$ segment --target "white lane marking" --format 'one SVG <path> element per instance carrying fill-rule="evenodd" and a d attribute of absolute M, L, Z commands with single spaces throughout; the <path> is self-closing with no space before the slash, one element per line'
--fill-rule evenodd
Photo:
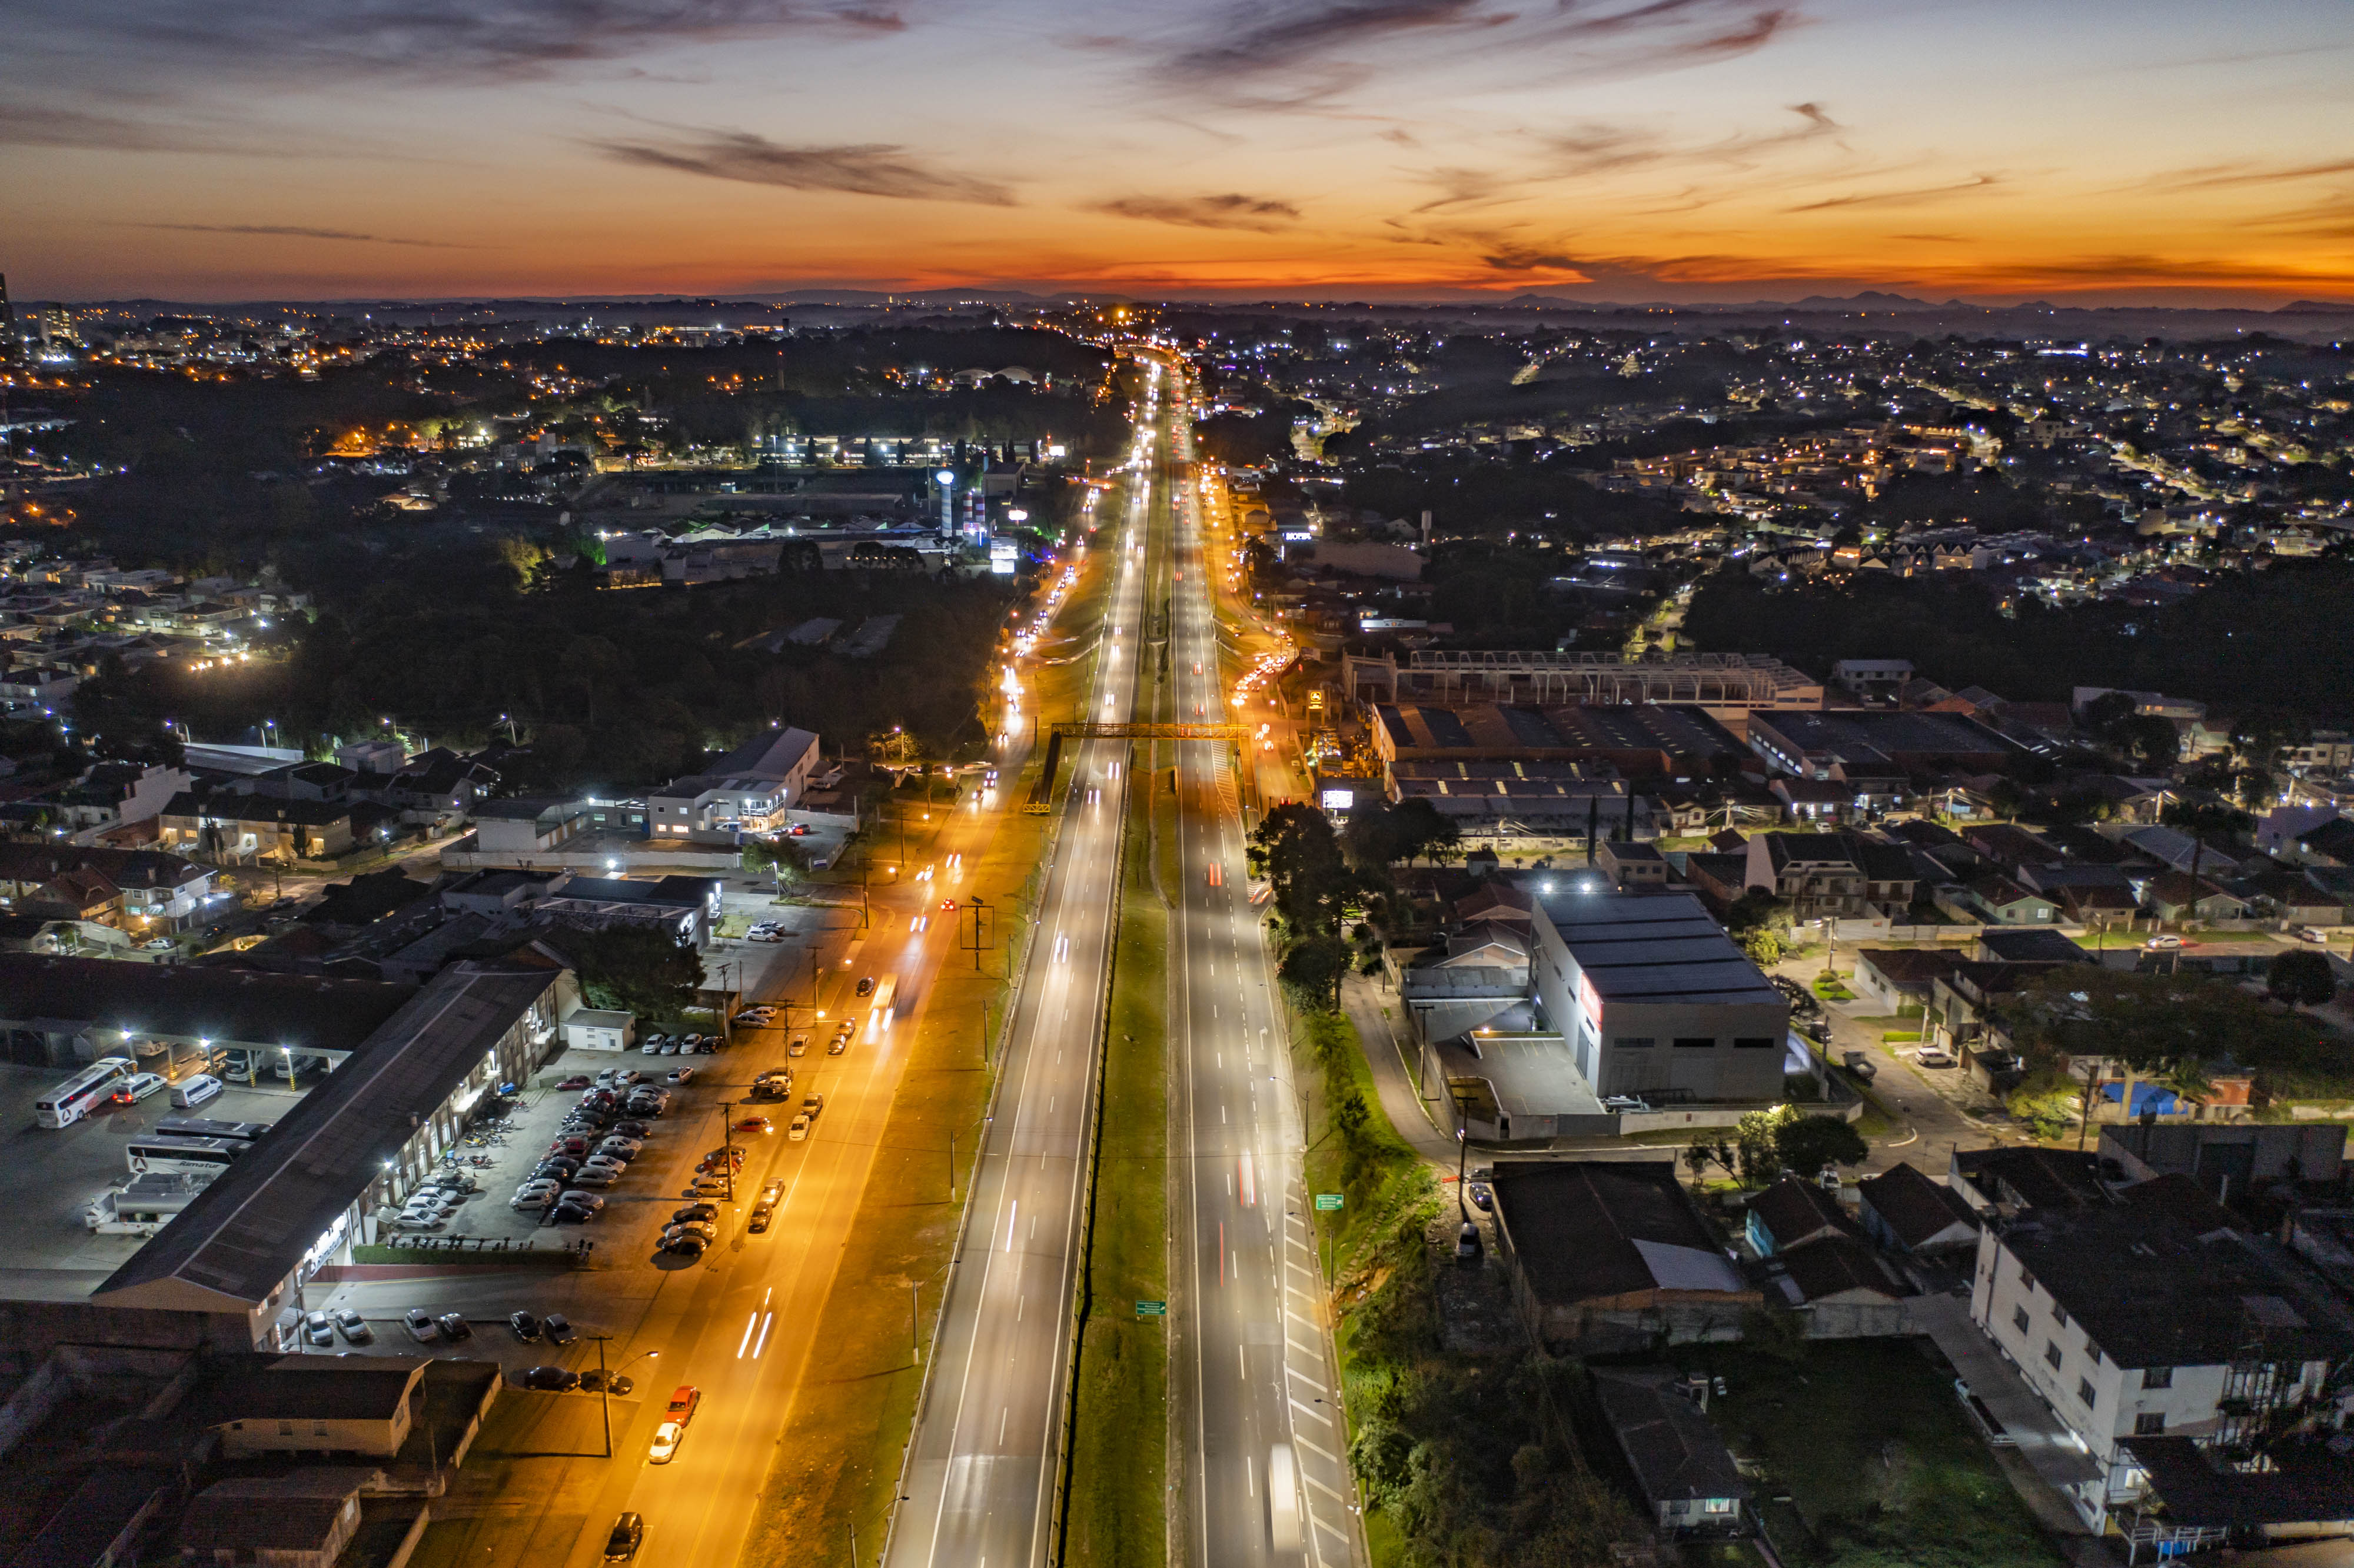
<path fill-rule="evenodd" d="M 1291 1407 L 1329 1427 L 1333 1425 L 1331 1416 L 1316 1410 L 1295 1398 L 1291 1398 L 1288 1402 Z"/>
<path fill-rule="evenodd" d="M 1001 1406 L 1001 1425 L 997 1441 L 998 1446 L 1002 1447 L 1003 1443 L 1010 1410 L 1010 1406 Z"/>
<path fill-rule="evenodd" d="M 1018 1218 L 1018 1201 L 1013 1203 L 1011 1208 L 1007 1235 L 1004 1250 L 1009 1253 L 1013 1250 L 1015 1227 Z"/>
<path fill-rule="evenodd" d="M 1287 1369 L 1291 1376 L 1307 1384 L 1320 1393 L 1329 1393 L 1329 1389 L 1295 1367 L 1291 1367 L 1287 1362 Z"/>
<path fill-rule="evenodd" d="M 1238 1374 L 1243 1381 L 1247 1381 L 1247 1372 L 1246 1352 L 1244 1347 L 1238 1344 L 1237 1348 L 1238 1368 Z"/>
<path fill-rule="evenodd" d="M 1255 1466 L 1253 1457 L 1246 1455 L 1246 1493 L 1251 1497 L 1256 1498 L 1255 1482 Z"/>
<path fill-rule="evenodd" d="M 1337 1456 L 1295 1433 L 1295 1441 L 1336 1466 L 1341 1462 Z"/>

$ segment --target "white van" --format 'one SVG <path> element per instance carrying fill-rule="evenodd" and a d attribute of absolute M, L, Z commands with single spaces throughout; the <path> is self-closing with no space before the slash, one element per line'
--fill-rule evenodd
<path fill-rule="evenodd" d="M 196 1074 L 174 1086 L 169 1100 L 175 1107 L 186 1109 L 201 1106 L 222 1093 L 224 1086 L 221 1079 L 209 1074 Z"/>

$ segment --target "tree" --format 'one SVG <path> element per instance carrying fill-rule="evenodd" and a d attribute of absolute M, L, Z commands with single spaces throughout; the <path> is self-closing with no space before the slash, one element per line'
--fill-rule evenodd
<path fill-rule="evenodd" d="M 2195 1094 L 2203 1084 L 2205 1064 L 2227 1060 L 2255 1066 L 2293 1062 L 2309 1045 L 2310 1025 L 2268 1013 L 2261 1001 L 2230 984 L 2191 975 L 2133 972 L 2072 964 L 2038 975 L 2009 998 L 1999 1011 L 2031 1066 L 2066 1070 L 2083 1063 L 2085 1101 L 2090 1107 L 2098 1074 L 2114 1070 L 2121 1078 L 2122 1105 L 2132 1107 L 2136 1085 L 2154 1080 Z"/>
<path fill-rule="evenodd" d="M 2267 972 L 2267 990 L 2274 999 L 2294 1005 L 2324 1005 L 2333 1000 L 2337 991 L 2333 969 L 2327 956 L 2318 952 L 2289 951 L 2274 959 Z"/>
<path fill-rule="evenodd" d="M 1809 1176 L 1829 1164 L 1854 1166 L 1869 1157 L 1869 1144 L 1850 1124 L 1838 1118 L 1796 1114 L 1784 1120 L 1776 1131 L 1776 1148 L 1786 1168 Z"/>
<path fill-rule="evenodd" d="M 703 962 L 692 945 L 675 940 L 669 932 L 644 926 L 617 926 L 599 928 L 567 927 L 560 929 L 557 943 L 578 963 L 584 998 L 595 1008 L 632 1012 L 642 1019 L 673 1020 L 694 1001 L 705 980 Z"/>

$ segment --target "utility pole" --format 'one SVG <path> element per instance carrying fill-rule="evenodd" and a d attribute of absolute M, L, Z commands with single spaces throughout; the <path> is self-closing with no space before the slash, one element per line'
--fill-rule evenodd
<path fill-rule="evenodd" d="M 736 1163 L 733 1157 L 732 1136 L 732 1111 L 739 1102 L 722 1100 L 719 1104 L 723 1116 L 723 1163 L 726 1169 L 726 1200 L 732 1204 L 736 1199 L 734 1181 Z"/>
<path fill-rule="evenodd" d="M 610 1416 L 610 1380 L 606 1366 L 605 1343 L 609 1336 L 601 1335 L 594 1336 L 598 1346 L 599 1366 L 599 1390 L 603 1435 L 603 1457 L 610 1460 L 613 1456 L 612 1441 Z"/>

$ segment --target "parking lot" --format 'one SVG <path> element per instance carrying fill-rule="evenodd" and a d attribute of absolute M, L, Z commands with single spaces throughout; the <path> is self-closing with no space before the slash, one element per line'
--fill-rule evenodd
<path fill-rule="evenodd" d="M 191 1111 L 175 1108 L 165 1089 L 129 1107 L 106 1104 L 64 1129 L 37 1126 L 34 1102 L 73 1074 L 69 1067 L 0 1066 L 0 1182 L 10 1197 L 0 1208 L 0 1255 L 13 1270 L 51 1269 L 111 1273 L 144 1244 L 139 1235 L 94 1234 L 84 1224 L 83 1212 L 102 1192 L 125 1185 L 130 1176 L 124 1148 L 133 1137 L 151 1132 L 158 1121 L 174 1116 L 272 1124 L 288 1112 L 311 1085 L 293 1090 L 265 1075 L 257 1088 L 233 1083 L 217 1097 Z"/>
<path fill-rule="evenodd" d="M 409 1307 L 466 1315 L 475 1333 L 458 1352 L 497 1360 L 511 1373 L 546 1363 L 577 1371 L 597 1365 L 595 1343 L 586 1340 L 561 1351 L 515 1339 L 505 1320 L 516 1309 L 565 1314 L 586 1333 L 608 1333 L 623 1341 L 667 1300 L 681 1306 L 707 1269 L 769 1238 L 747 1232 L 746 1224 L 764 1182 L 790 1178 L 812 1144 L 791 1142 L 785 1134 L 795 1107 L 861 1059 L 825 1055 L 826 1036 L 812 1038 L 810 1055 L 789 1062 L 782 1027 L 737 1031 L 737 1044 L 715 1055 L 647 1056 L 636 1051 L 569 1050 L 534 1076 L 551 1086 L 524 1093 L 503 1144 L 458 1152 L 491 1160 L 487 1166 L 461 1165 L 481 1185 L 433 1235 L 592 1242 L 589 1266 L 575 1268 L 457 1262 L 331 1268 L 305 1287 L 305 1309 L 352 1306 L 367 1319 L 376 1338 L 361 1353 L 413 1353 L 418 1348 L 402 1329 L 399 1317 Z M 597 1190 L 606 1206 L 585 1224 L 544 1225 L 543 1215 L 509 1207 L 515 1186 L 536 1164 L 582 1093 L 551 1085 L 612 1068 L 636 1069 L 658 1084 L 680 1066 L 693 1069 L 616 1185 Z M 657 1239 L 685 1197 L 696 1162 L 722 1144 L 726 1123 L 767 1117 L 774 1131 L 733 1134 L 746 1156 L 731 1201 L 716 1197 L 717 1238 L 704 1260 L 662 1255 Z M 759 1072 L 790 1066 L 797 1075 L 790 1099 L 748 1100 L 749 1086 Z M 612 1356 L 636 1353 L 617 1344 Z"/>

